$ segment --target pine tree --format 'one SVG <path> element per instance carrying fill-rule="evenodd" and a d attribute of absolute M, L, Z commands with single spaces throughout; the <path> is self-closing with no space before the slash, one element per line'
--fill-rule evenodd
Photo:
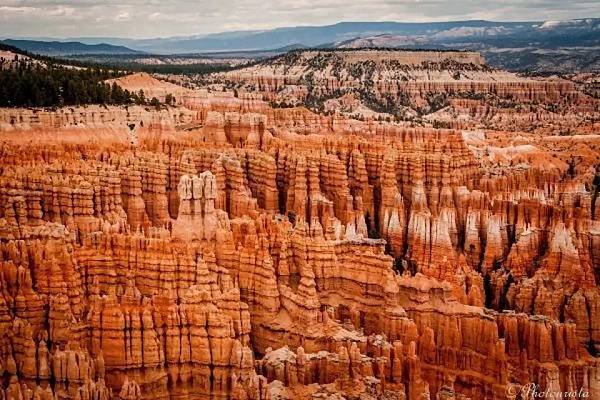
<path fill-rule="evenodd" d="M 143 89 L 140 89 L 138 96 L 139 98 L 139 104 L 146 104 L 146 100 L 145 95 Z"/>

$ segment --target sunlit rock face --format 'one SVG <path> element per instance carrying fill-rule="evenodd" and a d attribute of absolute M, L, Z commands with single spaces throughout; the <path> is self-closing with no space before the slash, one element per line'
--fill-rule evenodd
<path fill-rule="evenodd" d="M 600 369 L 595 355 L 600 348 L 600 294 L 597 283 L 600 264 L 600 211 L 594 165 L 599 162 L 593 127 L 564 115 L 559 124 L 572 123 L 577 135 L 564 136 L 546 126 L 530 133 L 501 128 L 478 129 L 473 121 L 482 122 L 481 99 L 470 115 L 470 129 L 439 129 L 430 124 L 351 118 L 341 113 L 314 113 L 303 107 L 273 108 L 268 94 L 181 88 L 176 107 L 80 107 L 52 110 L 0 109 L 0 365 L 4 374 L 3 396 L 18 399 L 195 399 L 199 398 L 264 399 L 356 398 L 369 399 L 506 399 L 530 382 L 553 391 L 585 391 L 591 399 L 600 398 Z M 564 82 L 526 83 L 492 90 L 513 90 L 516 103 L 529 104 L 535 96 L 564 96 L 564 108 L 587 106 L 592 117 L 599 105 Z M 394 69 L 425 68 L 424 62 L 451 63 L 452 53 L 398 57 Z M 175 89 L 145 75 L 117 83 L 163 91 Z M 482 79 L 507 72 L 487 71 L 480 57 L 466 53 L 453 62 L 474 64 Z M 278 75 L 261 83 L 263 89 L 290 82 Z M 368 55 L 345 53 L 352 63 L 363 62 Z M 523 110 L 514 110 L 515 121 L 526 121 Z M 373 60 L 379 64 L 388 57 L 384 51 Z M 492 86 L 471 86 L 486 93 Z M 455 109 L 472 107 L 458 100 Z M 440 90 L 438 84 L 420 90 Z"/>

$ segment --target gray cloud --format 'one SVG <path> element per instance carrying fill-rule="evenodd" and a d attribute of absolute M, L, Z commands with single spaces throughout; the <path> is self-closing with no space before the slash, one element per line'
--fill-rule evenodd
<path fill-rule="evenodd" d="M 264 29 L 285 26 L 332 24 L 341 21 L 393 21 L 416 22 L 473 19 L 484 19 L 501 21 L 541 20 L 600 17 L 600 3 L 596 0 L 569 1 L 565 0 L 500 0 L 484 4 L 479 0 L 456 0 L 452 1 L 430 0 L 321 0 L 282 0 L 276 1 L 254 0 L 111 0 L 99 2 L 94 0 L 0 0 L 0 37 L 53 37 L 118 36 L 138 38 L 201 34 L 233 30 Z"/>

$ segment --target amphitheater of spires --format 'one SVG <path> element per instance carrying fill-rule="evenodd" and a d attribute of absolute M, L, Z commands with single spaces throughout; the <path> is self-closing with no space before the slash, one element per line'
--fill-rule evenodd
<path fill-rule="evenodd" d="M 331 399 L 480 400 L 519 399 L 521 387 L 533 383 L 553 393 L 576 392 L 600 399 L 600 240 L 599 101 L 578 90 L 574 82 L 553 78 L 527 78 L 486 67 L 478 56 L 467 53 L 456 59 L 452 53 L 420 53 L 415 60 L 391 59 L 383 52 L 308 53 L 301 56 L 214 75 L 200 87 L 189 89 L 140 73 L 115 80 L 126 89 L 143 90 L 164 101 L 166 94 L 175 95 L 175 106 L 90 106 L 55 109 L 0 109 L 0 364 L 3 374 L 2 399 L 240 399 Z M 359 83 L 366 77 L 345 73 L 373 58 L 371 77 L 376 98 L 407 96 L 416 106 L 430 95 L 447 95 L 448 104 L 418 121 L 389 121 L 367 113 L 359 120 L 341 112 L 317 113 L 302 106 L 272 107 L 277 96 L 292 96 L 300 103 L 306 100 L 305 65 L 318 56 L 328 65 L 312 71 L 314 88 L 327 93 Z M 336 74 L 329 65 L 331 54 L 338 58 Z M 442 120 L 449 129 L 434 128 Z"/>

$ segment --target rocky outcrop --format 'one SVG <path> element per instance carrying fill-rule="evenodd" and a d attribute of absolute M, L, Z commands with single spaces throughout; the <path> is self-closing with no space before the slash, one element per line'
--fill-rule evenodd
<path fill-rule="evenodd" d="M 573 82 L 566 80 L 538 80 L 524 77 L 504 71 L 489 68 L 479 54 L 474 52 L 434 52 L 391 50 L 357 50 L 333 52 L 307 50 L 288 53 L 277 58 L 245 68 L 215 75 L 214 82 L 236 82 L 248 91 L 261 93 L 264 99 L 285 105 L 301 103 L 310 95 L 330 99 L 354 92 L 358 89 L 369 90 L 368 99 L 361 95 L 363 103 L 375 102 L 393 108 L 388 99 L 393 99 L 403 105 L 417 109 L 421 107 L 438 108 L 431 103 L 435 94 L 461 99 L 489 97 L 528 103 L 577 102 L 586 102 L 586 96 L 578 92 Z M 361 87 L 366 79 L 373 83 L 367 88 Z"/>
<path fill-rule="evenodd" d="M 215 237 L 219 222 L 219 217 L 215 209 L 215 200 L 217 196 L 216 178 L 210 171 L 206 171 L 198 176 L 194 175 L 191 177 L 187 175 L 183 175 L 178 186 L 179 202 L 178 215 L 177 219 L 173 224 L 172 234 L 174 238 L 185 241 L 196 240 L 204 240 L 211 241 Z M 226 218 L 226 215 L 220 218 Z"/>

